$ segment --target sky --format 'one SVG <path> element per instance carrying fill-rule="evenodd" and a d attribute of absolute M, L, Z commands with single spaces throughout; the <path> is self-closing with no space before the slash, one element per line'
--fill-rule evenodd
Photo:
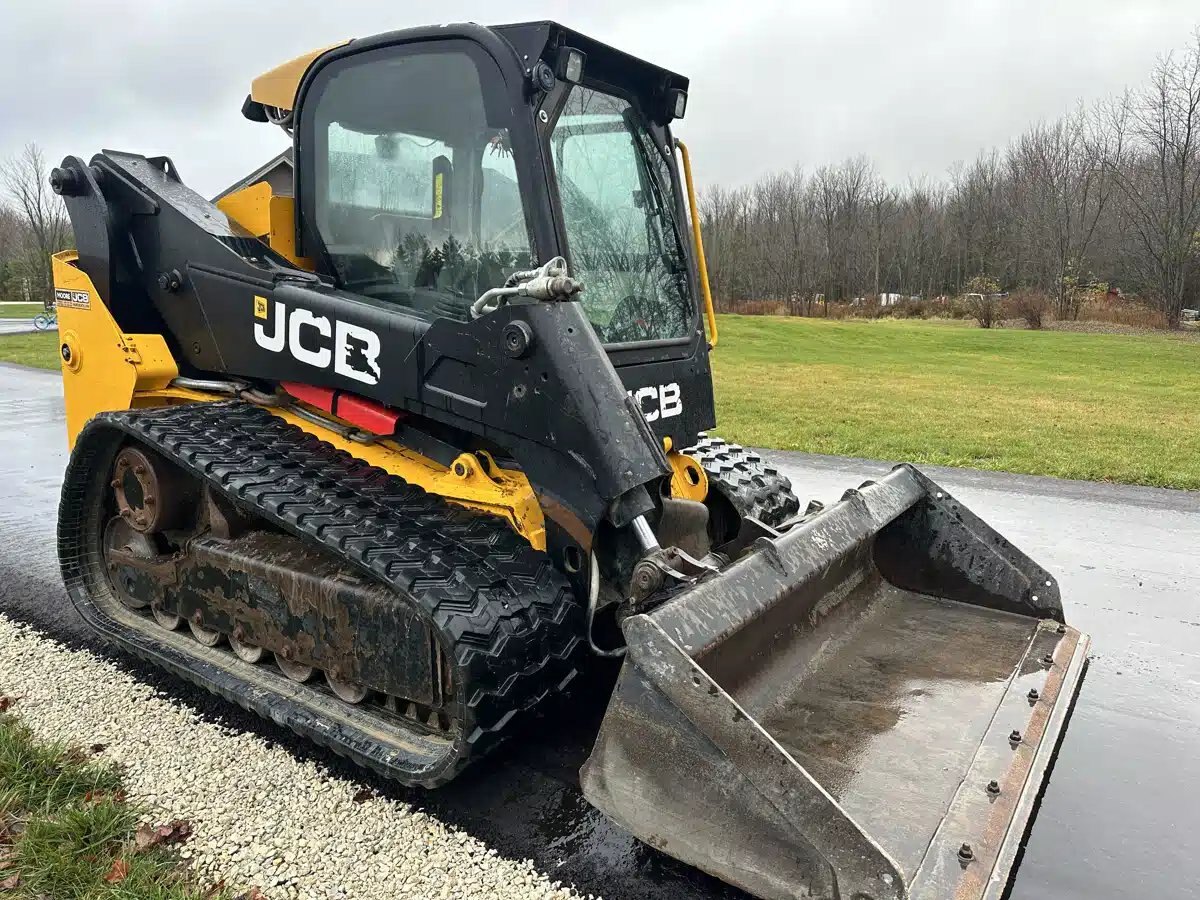
<path fill-rule="evenodd" d="M 306 50 L 349 38 L 418 25 L 462 20 L 488 24 L 550 18 L 692 78 L 687 116 L 674 130 L 690 144 L 700 184 L 744 184 L 765 173 L 800 166 L 808 170 L 863 153 L 891 181 L 943 176 L 953 164 L 992 146 L 1002 146 L 1032 122 L 1055 118 L 1078 101 L 1102 97 L 1143 82 L 1159 54 L 1185 46 L 1200 17 L 1197 0 L 844 0 L 840 2 L 749 0 L 604 0 L 592 2 L 501 0 L 342 0 L 318 3 L 301 0 L 91 0 L 0 0 L 0 160 L 33 141 L 53 164 L 69 153 L 88 158 L 101 148 L 170 155 L 189 186 L 212 196 L 284 148 L 287 138 L 275 127 L 245 120 L 239 111 L 254 76 Z"/>

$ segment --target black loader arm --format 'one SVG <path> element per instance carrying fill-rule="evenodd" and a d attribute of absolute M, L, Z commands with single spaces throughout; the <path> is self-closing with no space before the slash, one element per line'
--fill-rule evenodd
<path fill-rule="evenodd" d="M 577 302 L 512 303 L 472 321 L 428 320 L 405 308 L 338 289 L 288 262 L 183 183 L 168 159 L 105 151 L 88 164 L 69 156 L 55 174 L 79 240 L 80 262 L 123 330 L 162 332 L 186 375 L 233 376 L 272 384 L 289 381 L 348 391 L 487 439 L 507 449 L 529 478 L 546 514 L 549 546 L 572 543 L 589 552 L 597 525 L 607 517 L 618 527 L 652 506 L 645 486 L 670 472 L 661 446 L 630 397 Z"/>

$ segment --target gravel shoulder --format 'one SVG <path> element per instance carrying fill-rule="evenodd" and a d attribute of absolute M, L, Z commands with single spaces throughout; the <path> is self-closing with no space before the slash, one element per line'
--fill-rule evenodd
<path fill-rule="evenodd" d="M 124 767 L 124 783 L 131 797 L 170 818 L 188 818 L 195 833 L 182 852 L 200 876 L 214 883 L 222 879 L 234 892 L 259 886 L 269 898 L 443 898 L 531 898 L 565 900 L 578 896 L 538 872 L 530 861 L 507 860 L 464 831 L 451 828 L 409 804 L 381 798 L 253 735 L 233 732 L 200 718 L 107 662 L 85 651 L 72 650 L 0 615 L 0 692 L 20 698 L 14 710 L 39 738 L 82 744 L 106 743 L 105 758 Z"/>

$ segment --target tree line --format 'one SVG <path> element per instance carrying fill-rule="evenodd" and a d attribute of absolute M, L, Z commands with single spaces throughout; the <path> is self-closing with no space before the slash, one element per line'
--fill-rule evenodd
<path fill-rule="evenodd" d="M 1076 318 L 1081 286 L 1111 288 L 1157 308 L 1170 326 L 1179 322 L 1183 308 L 1200 306 L 1200 28 L 1185 50 L 1161 57 L 1143 86 L 1090 105 L 1082 104 L 1056 121 L 1033 125 L 1002 149 L 985 150 L 969 163 L 955 166 L 943 181 L 915 177 L 902 185 L 888 184 L 862 156 L 807 172 L 799 168 L 773 173 L 743 187 L 710 186 L 701 195 L 701 217 L 713 290 L 721 307 L 734 310 L 746 301 L 784 301 L 803 314 L 828 313 L 829 303 L 876 302 L 882 294 L 932 298 L 991 287 L 1004 291 L 1028 287 L 1050 297 L 1058 319 Z M 34 144 L 0 166 L 0 299 L 46 301 L 53 295 L 50 254 L 71 245 L 72 233 L 63 205 L 47 185 L 48 165 Z"/>
<path fill-rule="evenodd" d="M 723 308 L 736 309 L 745 301 L 785 301 L 801 314 L 827 314 L 829 302 L 875 303 L 881 295 L 933 297 L 960 294 L 979 284 L 996 285 L 999 290 L 1034 289 L 1050 297 L 1057 318 L 1076 318 L 1081 285 L 1112 289 L 1159 309 L 1170 326 L 1178 324 L 1183 308 L 1200 306 L 1200 28 L 1187 49 L 1161 57 L 1144 86 L 1089 105 L 1082 104 L 1056 121 L 1033 125 L 1004 148 L 982 151 L 972 162 L 955 166 L 944 181 L 916 178 L 902 185 L 888 184 L 864 156 L 806 171 L 799 168 L 769 174 L 744 187 L 710 186 L 701 196 L 701 219 L 713 290 Z"/>

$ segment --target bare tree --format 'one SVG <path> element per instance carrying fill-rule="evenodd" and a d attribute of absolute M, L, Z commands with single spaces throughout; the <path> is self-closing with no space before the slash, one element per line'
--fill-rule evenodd
<path fill-rule="evenodd" d="M 1169 54 L 1159 60 L 1146 90 L 1126 94 L 1114 107 L 1112 126 L 1121 157 L 1113 170 L 1121 192 L 1123 218 L 1135 245 L 1128 258 L 1141 277 L 1147 290 L 1158 300 L 1172 328 L 1179 323 L 1187 288 L 1187 279 L 1200 248 L 1197 236 L 1200 231 L 1200 28 L 1193 34 L 1193 43 L 1184 54 Z"/>
<path fill-rule="evenodd" d="M 894 187 L 890 187 L 880 178 L 873 176 L 866 192 L 870 223 L 870 233 L 872 249 L 873 291 L 874 299 L 879 300 L 881 292 L 881 266 L 883 249 L 885 238 L 897 213 L 899 202 L 899 193 Z"/>
<path fill-rule="evenodd" d="M 1016 140 L 1009 152 L 1009 173 L 1013 181 L 1015 217 L 1020 233 L 1015 242 L 1022 247 L 1026 261 L 1038 267 L 1038 285 L 1054 294 L 1059 319 L 1072 319 L 1078 317 L 1077 294 L 1070 287 L 1089 271 L 1089 250 L 1108 207 L 1114 181 L 1111 170 L 1112 150 L 1110 133 L 1101 118 L 1082 107 L 1053 125 L 1036 125 Z"/>
<path fill-rule="evenodd" d="M 824 275 L 824 289 L 823 293 L 824 311 L 827 316 L 829 297 L 834 293 L 834 277 L 835 257 L 837 250 L 837 228 L 840 205 L 838 172 L 833 167 L 824 166 L 815 171 L 813 185 L 814 204 L 821 235 L 821 253 Z"/>
<path fill-rule="evenodd" d="M 71 230 L 65 207 L 59 197 L 53 193 L 48 184 L 48 171 L 41 148 L 31 142 L 19 155 L 0 164 L 0 182 L 11 199 L 15 213 L 19 217 L 23 232 L 23 244 L 20 262 L 25 274 L 33 284 L 33 290 L 37 298 L 48 303 L 53 298 L 53 284 L 51 255 L 70 246 Z"/>

